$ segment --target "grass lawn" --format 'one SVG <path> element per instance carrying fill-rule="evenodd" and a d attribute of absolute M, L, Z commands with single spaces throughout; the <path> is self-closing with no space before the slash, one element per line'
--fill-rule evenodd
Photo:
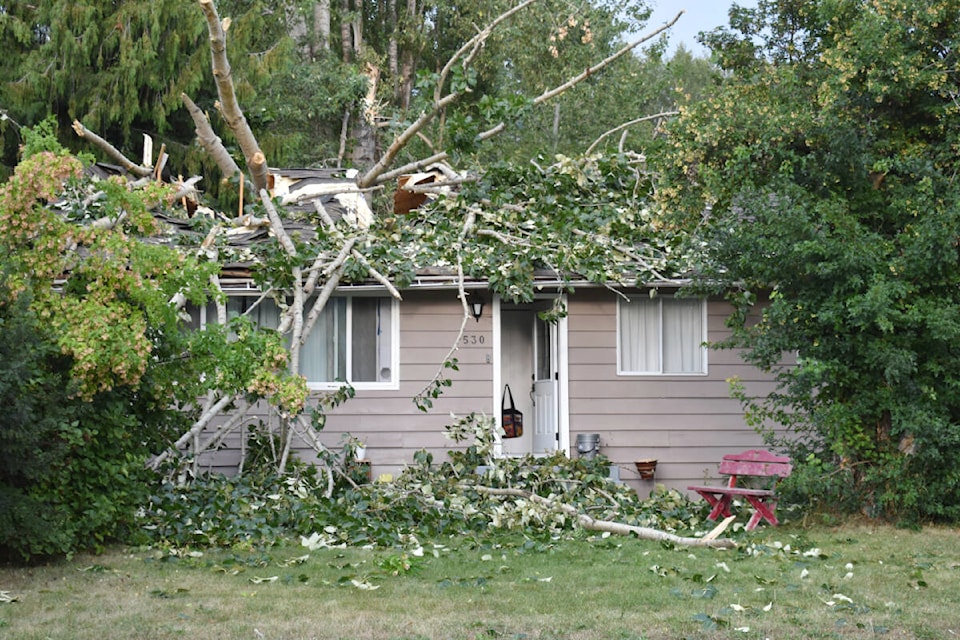
<path fill-rule="evenodd" d="M 387 640 L 414 639 L 757 639 L 824 638 L 941 639 L 960 638 L 960 530 L 932 527 L 919 532 L 853 524 L 841 528 L 760 528 L 736 551 L 672 549 L 653 542 L 613 537 L 544 543 L 506 537 L 497 546 L 479 546 L 466 539 L 445 540 L 442 547 L 424 543 L 422 556 L 396 550 L 309 549 L 293 543 L 265 551 L 207 551 L 196 557 L 170 557 L 158 552 L 113 548 L 105 554 L 27 568 L 0 567 L 0 639 L 111 639 L 115 638 L 268 639 L 346 638 Z"/>

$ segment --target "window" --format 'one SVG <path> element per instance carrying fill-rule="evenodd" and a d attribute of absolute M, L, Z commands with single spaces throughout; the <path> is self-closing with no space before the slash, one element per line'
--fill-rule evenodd
<path fill-rule="evenodd" d="M 397 369 L 399 333 L 398 304 L 390 297 L 336 297 L 329 299 L 323 311 L 317 319 L 300 354 L 300 371 L 307 378 L 309 388 L 329 390 L 347 381 L 358 389 L 383 388 L 395 389 L 398 385 Z M 273 300 L 263 299 L 253 307 L 260 296 L 230 296 L 227 305 L 228 317 L 245 314 L 261 327 L 276 328 L 279 324 L 280 312 Z M 216 309 L 211 303 L 205 310 L 190 310 L 194 326 L 216 321 Z M 305 305 L 305 316 L 309 313 L 313 301 L 309 299 Z"/>
<path fill-rule="evenodd" d="M 703 300 L 688 298 L 648 298 L 644 295 L 628 301 L 621 299 L 618 310 L 618 374 L 706 374 L 705 325 L 705 304 Z"/>
<path fill-rule="evenodd" d="M 397 304 L 393 299 L 380 297 L 331 298 L 314 326 L 301 354 L 301 370 L 312 387 L 323 388 L 342 382 L 348 382 L 358 388 L 396 388 L 398 380 L 396 371 L 398 335 Z"/>

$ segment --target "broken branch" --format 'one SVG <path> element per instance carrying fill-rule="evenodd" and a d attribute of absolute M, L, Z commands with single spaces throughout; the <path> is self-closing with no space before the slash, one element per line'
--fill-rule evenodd
<path fill-rule="evenodd" d="M 74 120 L 72 126 L 75 132 L 78 136 L 87 140 L 102 150 L 110 157 L 120 164 L 123 169 L 139 177 L 147 177 L 152 175 L 152 170 L 134 163 L 124 156 L 118 149 L 101 137 L 88 129 L 78 120 Z"/>
<path fill-rule="evenodd" d="M 226 32 L 212 0 L 198 0 L 207 22 L 210 39 L 210 46 L 212 57 L 212 70 L 219 96 L 221 111 L 227 124 L 233 132 L 245 156 L 254 186 L 257 192 L 267 187 L 267 169 L 266 160 L 239 105 L 235 92 L 231 69 L 226 53 Z"/>
<path fill-rule="evenodd" d="M 652 540 L 671 543 L 689 547 L 706 547 L 722 549 L 731 549 L 737 547 L 737 542 L 726 539 L 719 539 L 711 533 L 701 538 L 679 536 L 655 529 L 604 520 L 597 520 L 580 512 L 572 506 L 547 498 L 526 490 L 507 488 L 495 488 L 479 486 L 475 490 L 488 495 L 519 497 L 552 508 L 558 508 L 566 514 L 576 518 L 582 528 L 587 530 L 605 532 L 621 535 L 634 535 L 641 539 Z M 724 523 L 720 524 L 725 527 Z"/>
<path fill-rule="evenodd" d="M 240 168 L 229 154 L 220 137 L 216 135 L 206 115 L 192 100 L 188 95 L 182 92 L 181 97 L 195 124 L 197 138 L 204 150 L 212 157 L 219 168 L 224 178 L 229 178 L 240 172 Z"/>

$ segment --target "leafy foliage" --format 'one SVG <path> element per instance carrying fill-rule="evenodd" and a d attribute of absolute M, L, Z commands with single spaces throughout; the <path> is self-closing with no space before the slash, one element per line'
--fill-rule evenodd
<path fill-rule="evenodd" d="M 738 311 L 731 319 L 732 337 L 718 346 L 743 348 L 749 361 L 776 374 L 780 389 L 766 398 L 756 398 L 748 388 L 736 389 L 758 428 L 785 424 L 795 459 L 808 466 L 788 482 L 816 503 L 908 520 L 956 519 L 960 485 L 956 443 L 960 433 L 957 360 L 960 197 L 955 178 L 957 63 L 955 40 L 960 5 L 951 0 L 922 4 L 889 0 L 875 3 L 760 3 L 758 11 L 737 13 L 733 24 L 742 34 L 712 40 L 734 75 L 714 96 L 690 108 L 673 129 L 674 147 L 668 159 L 663 202 L 710 252 L 700 266 L 704 288 L 726 292 Z M 758 48 L 751 33 L 787 34 Z M 795 365 L 784 354 L 797 353 Z"/>
<path fill-rule="evenodd" d="M 71 413 L 63 403 L 62 379 L 57 372 L 58 352 L 49 340 L 44 340 L 26 300 L 22 299 L 0 307 L 2 315 L 0 350 L 3 366 L 0 370 L 0 395 L 8 412 L 0 426 L 0 511 L 5 515 L 0 520 L 0 555 L 30 554 L 28 550 L 50 548 L 57 551 L 70 546 L 69 533 L 52 525 L 61 515 L 65 505 L 47 505 L 29 490 L 38 480 L 46 478 L 52 465 L 66 457 L 67 444 L 58 437 L 60 431 L 70 425 Z"/>
<path fill-rule="evenodd" d="M 214 389 L 255 400 L 266 399 L 287 415 L 302 411 L 306 395 L 304 379 L 287 373 L 288 353 L 277 332 L 259 331 L 240 318 L 228 327 L 213 326 L 207 331 L 190 331 L 172 300 L 179 296 L 202 305 L 209 299 L 209 278 L 219 267 L 166 245 L 152 210 L 167 206 L 168 187 L 153 185 L 139 190 L 122 181 L 94 181 L 83 172 L 81 161 L 58 148 L 49 128 L 26 136 L 30 152 L 0 191 L 0 221 L 8 228 L 0 242 L 4 257 L 0 313 L 10 329 L 6 334 L 2 392 L 15 411 L 3 426 L 4 459 L 1 483 L 5 504 L 0 547 L 25 557 L 69 553 L 127 535 L 135 506 L 142 503 L 153 474 L 144 468 L 149 458 L 168 448 L 192 424 L 197 398 Z"/>
<path fill-rule="evenodd" d="M 0 309 L 2 324 L 0 395 L 7 410 L 0 428 L 0 550 L 0 556 L 30 558 L 71 553 L 79 549 L 98 548 L 110 540 L 125 539 L 131 534 L 135 508 L 144 501 L 154 474 L 145 470 L 144 462 L 158 442 L 181 427 L 182 417 L 178 412 L 158 412 L 148 395 L 137 396 L 126 389 L 113 389 L 84 401 L 70 394 L 69 356 L 63 354 L 32 310 L 27 296 L 13 297 L 6 291 Z"/>
<path fill-rule="evenodd" d="M 488 279 L 491 288 L 508 300 L 529 301 L 533 297 L 536 271 L 542 270 L 562 281 L 582 277 L 596 283 L 621 282 L 672 277 L 684 271 L 690 256 L 676 250 L 679 238 L 660 226 L 649 206 L 650 181 L 643 158 L 625 154 L 608 156 L 555 157 L 550 164 L 495 164 L 461 191 L 402 217 L 377 219 L 371 231 L 384 240 L 369 247 L 369 255 L 383 272 L 394 274 L 401 285 L 419 264 L 462 269 L 466 275 Z"/>
<path fill-rule="evenodd" d="M 545 458 L 492 459 L 492 422 L 472 414 L 447 427 L 449 436 L 457 442 L 471 442 L 464 449 L 451 452 L 447 460 L 437 463 L 427 451 L 416 453 L 414 462 L 394 482 L 369 484 L 338 491 L 331 499 L 324 496 L 325 483 L 314 466 L 298 465 L 289 475 L 279 476 L 271 466 L 266 473 L 249 472 L 237 477 L 209 476 L 180 485 L 167 482 L 151 496 L 139 518 L 148 542 L 177 549 L 211 547 L 265 547 L 290 537 L 302 536 L 314 547 L 348 545 L 404 546 L 411 536 L 429 540 L 453 535 L 481 539 L 504 533 L 520 533 L 528 539 L 543 540 L 574 535 L 575 523 L 561 511 L 524 500 L 493 498 L 477 490 L 478 486 L 519 488 L 562 499 L 596 517 L 671 531 L 694 531 L 704 524 L 704 507 L 675 492 L 660 488 L 649 501 L 641 501 L 630 487 L 608 480 L 609 461 L 602 456 L 589 460 L 557 455 Z"/>

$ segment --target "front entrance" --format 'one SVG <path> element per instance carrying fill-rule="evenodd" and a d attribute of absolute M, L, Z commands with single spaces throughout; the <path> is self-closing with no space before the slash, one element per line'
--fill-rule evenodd
<path fill-rule="evenodd" d="M 522 437 L 502 440 L 502 455 L 544 455 L 565 447 L 567 439 L 565 429 L 562 375 L 564 360 L 560 347 L 566 328 L 565 319 L 554 325 L 543 321 L 537 313 L 551 306 L 552 300 L 542 300 L 532 304 L 516 305 L 501 304 L 499 311 L 499 381 L 496 396 L 498 408 L 506 385 L 510 387 L 516 406 L 524 415 L 524 433 Z"/>

